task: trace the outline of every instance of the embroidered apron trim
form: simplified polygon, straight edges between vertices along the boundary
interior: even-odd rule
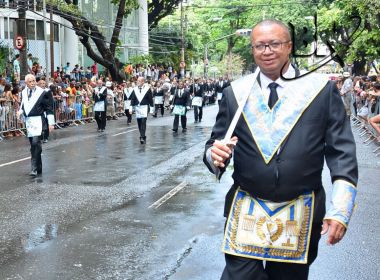
[[[271,110],[267,104],[267,98],[263,92],[257,81],[252,79],[252,74],[235,81],[231,85],[238,104],[247,91],[251,91],[243,111],[244,118],[251,132],[253,138],[266,164],[269,163],[283,142],[290,133],[298,121],[305,111],[326,85],[329,80],[325,77],[317,74],[313,74],[303,78],[288,82],[283,91],[282,95]]]
[[[238,188],[236,191],[226,226],[222,250],[224,253],[249,258],[281,262],[299,263],[303,264],[307,263],[308,254],[311,230],[313,218],[314,196],[313,192],[306,193],[294,200],[286,202],[276,203],[251,197],[248,193]]]

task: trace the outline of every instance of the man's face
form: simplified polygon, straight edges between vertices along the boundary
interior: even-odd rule
[[[46,86],[46,81],[44,80],[39,80],[38,85],[40,87],[44,89]]]
[[[97,86],[100,87],[102,87],[103,83],[101,80],[98,80],[97,82]]]
[[[289,56],[291,52],[292,48],[292,44],[290,40],[289,36],[282,26],[275,24],[267,25],[258,26],[253,30],[251,40],[252,38],[252,50],[254,59],[257,64],[262,72],[268,77],[277,79],[280,75],[280,71],[284,65],[289,60]],[[281,44],[275,50],[270,48],[269,46],[265,46],[263,50],[257,50],[254,46],[264,45],[277,43]]]
[[[29,89],[33,89],[36,85],[36,79],[33,77],[31,77],[26,80],[26,84]]]
[[[141,87],[144,85],[144,79],[140,78],[138,78],[137,83],[138,86]]]

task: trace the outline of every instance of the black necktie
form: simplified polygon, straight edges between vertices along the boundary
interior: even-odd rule
[[[276,88],[279,86],[277,83],[273,82],[268,85],[268,86],[270,90],[270,94],[268,102],[268,105],[271,110],[273,106],[274,106],[278,99],[278,96]]]
[[[28,97],[28,101],[30,99],[32,94],[32,90],[30,88],[29,90]]]

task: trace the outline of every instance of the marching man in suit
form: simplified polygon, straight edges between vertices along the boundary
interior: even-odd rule
[[[188,129],[186,128],[187,120],[186,114],[190,107],[191,100],[190,98],[190,94],[189,90],[184,88],[184,86],[183,81],[179,81],[178,87],[177,88],[174,94],[172,107],[174,116],[173,129],[172,127],[173,132],[178,132],[179,118],[181,118],[181,122],[182,130],[184,132]]]
[[[93,98],[95,103],[94,105],[95,119],[97,123],[98,128],[97,132],[102,132],[105,130],[106,124],[106,119],[107,97],[107,89],[104,85],[103,87],[103,82],[100,78],[97,82],[97,86],[95,88],[93,92]]]
[[[131,97],[131,105],[133,106],[136,113],[136,117],[140,134],[140,143],[145,145],[146,141],[146,123],[149,110],[150,107],[153,107],[153,99],[152,92],[149,85],[145,84],[145,80],[142,76],[137,79],[137,86],[133,90]]]
[[[357,190],[358,172],[355,143],[351,130],[350,122],[335,84],[324,76],[314,73],[302,77],[290,63],[292,44],[290,33],[286,25],[276,20],[264,20],[254,27],[251,34],[252,52],[258,67],[255,73],[241,78],[231,83],[230,87],[224,89],[217,117],[210,139],[206,143],[204,160],[210,171],[220,178],[233,157],[234,169],[232,177],[234,182],[225,199],[225,215],[227,219],[223,244],[226,263],[221,279],[226,280],[236,279],[285,280],[308,280],[309,268],[317,256],[319,240],[322,234],[327,234],[327,243],[333,245],[341,241],[346,232],[354,207]],[[328,190],[332,189],[331,204],[327,212],[325,210],[325,192],[322,182],[322,171],[325,160],[330,170],[332,186],[328,186]]]
[[[25,119],[26,127],[31,149],[31,169],[30,176],[35,177],[42,174],[42,162],[41,155],[42,151],[41,142],[41,137],[44,126],[48,126],[49,131],[54,130],[55,120],[54,121],[53,101],[45,90],[37,86],[36,85],[36,79],[34,75],[28,74],[25,78],[26,86],[22,92],[22,100],[19,112],[18,113],[18,118],[22,115]],[[42,120],[45,118],[45,112],[48,124]]]

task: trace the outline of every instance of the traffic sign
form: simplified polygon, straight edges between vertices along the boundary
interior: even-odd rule
[[[24,40],[22,36],[19,35],[15,37],[15,43],[14,41],[15,47],[16,49],[20,50],[24,48]]]

